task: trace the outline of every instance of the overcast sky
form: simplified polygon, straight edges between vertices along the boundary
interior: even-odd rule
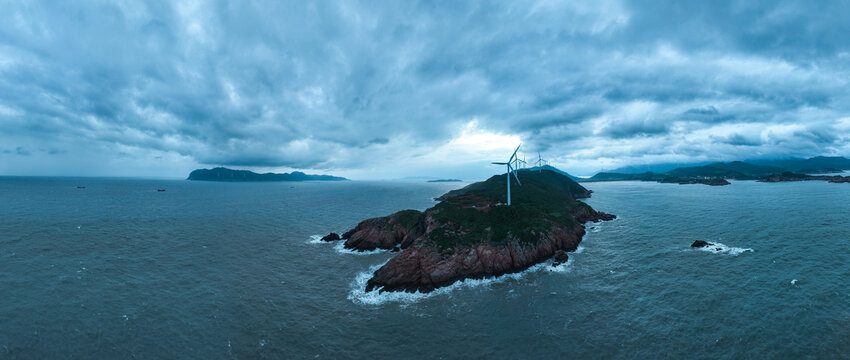
[[[0,175],[93,175],[185,177],[193,168],[219,166],[267,171],[298,170],[367,179],[424,175],[481,179],[502,170],[488,163],[505,160],[520,141],[529,160],[539,152],[551,163],[574,174],[587,175],[624,165],[824,155],[850,155],[850,2],[808,1],[521,1],[326,2],[170,1],[0,1]]]

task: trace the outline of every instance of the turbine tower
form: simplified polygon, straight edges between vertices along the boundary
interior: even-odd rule
[[[507,187],[507,205],[510,206],[511,204],[511,194],[510,177],[512,172],[519,186],[521,186],[521,183],[518,178],[516,172],[516,166],[512,167],[512,162],[518,164],[519,160],[516,156],[516,154],[521,145],[521,143],[515,150],[507,162],[492,162],[492,164],[501,165],[506,165],[507,169],[506,177]]]

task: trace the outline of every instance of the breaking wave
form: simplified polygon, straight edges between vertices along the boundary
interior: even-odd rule
[[[751,248],[747,248],[731,247],[721,243],[715,242],[708,246],[697,248],[697,250],[713,253],[733,255],[734,256],[740,255],[741,253],[755,251]]]
[[[550,259],[530,267],[521,272],[479,279],[467,279],[456,282],[448,286],[438,288],[429,293],[385,292],[381,293],[378,288],[370,292],[365,291],[367,283],[373,273],[387,262],[373,266],[366,271],[358,273],[351,284],[352,289],[347,297],[350,301],[360,305],[381,305],[394,302],[405,304],[415,303],[428,298],[448,294],[458,289],[485,287],[510,280],[519,280],[531,273],[542,272],[567,273],[570,269],[574,258],[570,257],[567,262],[553,267]]]
[[[341,254],[358,255],[372,255],[382,253],[389,251],[390,250],[378,249],[367,251],[360,251],[349,249],[344,248],[344,241],[338,241],[334,246],[334,250]]]
[[[368,251],[358,251],[350,249],[346,249],[344,246],[345,240],[339,240],[328,242],[321,240],[322,236],[318,235],[311,235],[306,243],[313,244],[332,244],[335,251],[341,254],[356,255],[372,255],[382,253],[389,251],[390,250],[379,249]]]
[[[594,223],[589,221],[586,225],[586,230],[591,233],[596,233],[602,230],[602,222],[598,222]]]

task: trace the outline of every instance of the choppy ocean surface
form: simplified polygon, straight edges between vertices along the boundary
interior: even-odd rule
[[[256,358],[658,358],[677,359],[688,358],[850,358],[850,185],[813,182],[766,184],[740,180],[722,187],[631,182],[585,184],[596,192],[586,201],[596,209],[618,215],[618,220],[594,225],[568,263],[557,268],[542,265],[508,277],[464,282],[426,295],[364,293],[363,288],[370,272],[388,260],[390,253],[351,254],[336,244],[319,243],[315,236],[345,231],[364,218],[386,215],[405,208],[424,209],[434,204],[431,198],[464,184],[403,182],[278,183],[238,184],[159,180],[70,178],[0,178],[0,359],[141,358],[251,359]],[[710,249],[690,249],[696,239],[718,244]]]

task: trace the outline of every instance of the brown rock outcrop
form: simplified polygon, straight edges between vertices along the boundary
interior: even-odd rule
[[[327,242],[340,240],[341,239],[339,235],[337,233],[333,233],[333,232],[321,238],[321,241],[327,241]]]
[[[553,257],[558,250],[575,251],[585,231],[581,225],[572,229],[554,228],[542,235],[537,244],[525,244],[501,245],[481,244],[473,247],[457,249],[448,254],[438,252],[418,244],[402,252],[376,271],[373,277],[368,281],[366,290],[380,289],[382,291],[430,292],[436,288],[449,285],[457,281],[469,278],[481,278],[519,272]]]
[[[403,250],[409,246],[425,232],[421,224],[422,212],[414,210],[403,210],[389,216],[369,219],[360,222],[355,228],[344,233],[341,238],[345,239],[344,248],[360,251],[368,251],[378,249],[392,249],[399,245]]]

